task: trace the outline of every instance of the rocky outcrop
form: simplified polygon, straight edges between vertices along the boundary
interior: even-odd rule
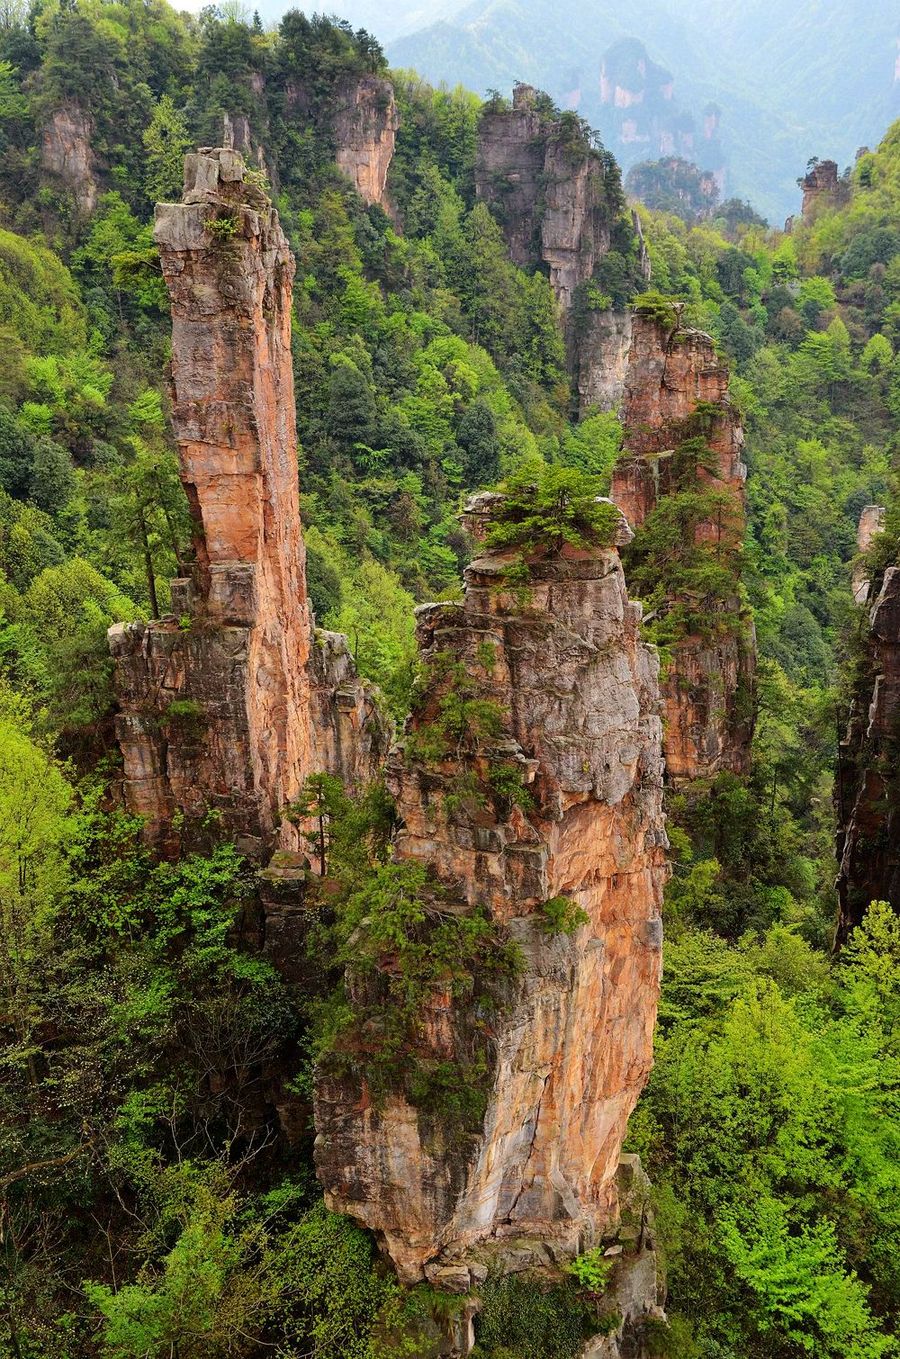
[[[332,116],[338,168],[350,179],[359,194],[369,206],[376,204],[387,207],[387,179],[399,126],[399,117],[392,83],[386,78],[374,75],[346,77],[337,84],[332,101]]]
[[[852,575],[852,590],[855,603],[862,605],[867,602],[871,584],[868,567],[864,559],[877,534],[883,530],[885,518],[885,507],[878,505],[869,505],[864,507],[860,514],[857,535],[857,549],[858,557],[853,566]]]
[[[867,582],[864,603],[868,610],[868,626],[863,661],[845,735],[840,744],[835,795],[838,821],[837,852],[840,867],[837,882],[840,905],[838,937],[842,940],[860,922],[872,900],[887,900],[900,912],[900,663],[900,566],[891,566],[871,585]],[[877,516],[870,514],[865,528],[870,527]],[[860,536],[866,531],[861,521]]]
[[[619,411],[624,397],[632,339],[632,313],[628,310],[609,309],[589,312],[580,324],[577,345],[577,367],[576,380],[579,408],[582,413],[593,407],[605,411]]]
[[[810,222],[823,205],[829,207],[835,206],[841,197],[841,188],[838,165],[831,160],[813,162],[807,173],[799,182],[803,193],[801,215],[804,222]]]
[[[612,247],[614,231],[630,235],[636,253],[635,272],[650,280],[650,261],[636,212],[631,214],[631,226],[620,216],[623,203],[617,168],[595,148],[574,113],[557,114],[534,88],[520,84],[514,89],[512,109],[484,112],[479,127],[476,164],[476,191],[502,225],[512,262],[525,269],[542,268],[548,275],[558,307],[567,353],[567,363],[582,414],[592,407],[615,411],[621,403],[630,338],[630,313],[610,308],[608,297],[601,310],[594,310],[592,297],[602,296],[602,288],[594,282],[599,267]]]
[[[689,470],[695,489],[721,491],[714,514],[694,527],[695,540],[736,552],[743,537],[746,470],[742,460],[743,434],[740,418],[728,395],[729,375],[708,335],[682,327],[677,307],[669,317],[638,313],[634,316],[622,404],[626,446],[613,474],[612,497],[633,527],[639,530],[663,497],[685,489],[683,460],[678,451],[687,440],[703,437],[705,455],[692,458]],[[743,773],[748,766],[752,727],[752,694],[756,649],[751,622],[737,596],[721,604],[704,635],[683,636],[676,642],[664,684],[666,774],[673,784],[714,775],[723,770]]]
[[[90,114],[75,104],[66,104],[52,111],[41,131],[41,169],[44,176],[71,194],[79,216],[88,218],[95,208],[99,191],[99,184],[96,158],[92,147],[93,121]]]
[[[617,549],[611,547],[528,557],[527,580],[505,581],[515,554],[484,549],[467,570],[464,602],[424,606],[418,612],[418,636],[426,679],[406,734],[391,756],[387,772],[402,825],[395,844],[398,860],[427,865],[453,913],[485,911],[505,938],[518,946],[522,969],[493,1010],[482,1000],[436,993],[422,1014],[418,1060],[483,1063],[485,1114],[462,1133],[438,1110],[418,1107],[400,1090],[375,1099],[364,1076],[341,1074],[321,1081],[316,1096],[316,1165],[330,1205],[376,1231],[403,1280],[422,1278],[464,1292],[492,1268],[557,1267],[559,1261],[617,1233],[617,1170],[626,1123],[649,1072],[660,967],[660,901],[666,873],[657,657],[639,636],[640,608],[629,600]],[[494,718],[485,738],[423,754],[450,690]],[[467,523],[476,529],[495,510],[495,497],[483,494],[469,506]],[[559,900],[573,915],[568,933],[553,927],[552,906]],[[350,973],[350,991],[371,983]],[[619,542],[631,535],[620,519]]]
[[[231,149],[187,156],[184,202],[157,206],[155,236],[172,305],[172,419],[179,446],[181,474],[195,525],[192,575],[172,583],[173,616],[147,624],[118,625],[110,632],[120,710],[116,727],[124,761],[126,800],[131,811],[145,818],[148,837],[161,846],[177,842],[180,824],[196,827],[211,817],[248,852],[260,854],[278,840],[291,842],[293,832],[280,818],[310,772],[325,767],[339,770],[351,785],[369,767],[383,737],[372,697],[355,677],[347,650],[327,634],[316,641],[307,597],[298,501],[295,417],[290,342],[293,259],[272,204],[260,190],[244,181],[244,161]]]
[[[542,108],[536,91],[531,86],[517,85],[511,110],[483,113],[479,129],[476,165],[476,191],[501,220],[512,260],[523,269],[545,265],[563,317],[569,321],[578,287],[589,280],[608,249],[617,206],[608,165],[591,147],[572,114],[554,116]]]

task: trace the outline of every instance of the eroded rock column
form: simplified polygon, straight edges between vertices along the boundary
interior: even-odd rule
[[[717,511],[693,527],[696,542],[709,544],[710,552],[739,550],[745,526],[745,467],[742,460],[743,432],[740,417],[729,397],[729,372],[717,355],[712,338],[702,332],[681,327],[677,311],[670,320],[635,312],[622,406],[626,448],[614,471],[611,496],[634,528],[640,530],[664,497],[689,489],[679,452],[687,440],[702,438],[707,451],[690,465],[691,485],[699,492],[719,492]],[[737,595],[716,603],[704,632],[678,638],[664,683],[666,774],[673,783],[713,776],[723,770],[742,773],[748,768],[752,735],[752,695],[755,666],[755,640],[749,615]]]
[[[148,624],[119,625],[110,632],[120,710],[116,728],[124,760],[128,808],[144,817],[151,840],[171,844],[179,821],[198,825],[211,816],[249,852],[261,853],[279,838],[290,843],[293,834],[280,817],[311,771],[334,766],[352,783],[377,747],[371,697],[356,679],[344,647],[325,636],[313,652],[313,623],[307,598],[298,497],[295,414],[290,345],[293,260],[276,212],[263,192],[245,180],[243,158],[227,148],[187,156],[184,202],[157,207],[155,233],[172,307],[172,416],[184,485],[193,517],[195,563],[191,576],[172,583],[173,616]]]
[[[846,731],[840,744],[835,792],[838,821],[837,852],[840,866],[837,883],[840,904],[839,939],[844,939],[863,918],[871,900],[886,900],[900,912],[900,566],[891,566],[867,588],[868,626],[864,654]]]
[[[316,1165],[330,1205],[377,1231],[403,1280],[422,1278],[462,1291],[484,1278],[489,1268],[553,1267],[616,1230],[616,1175],[626,1123],[649,1072],[660,971],[662,889],[666,877],[657,657],[639,637],[640,607],[629,601],[617,549],[609,548],[530,558],[526,586],[505,583],[514,554],[484,550],[467,570],[464,603],[424,606],[418,613],[418,634],[427,680],[403,741],[393,750],[388,773],[402,823],[395,854],[428,866],[452,910],[466,914],[483,906],[506,938],[519,946],[524,969],[497,1010],[479,1010],[479,1002],[435,994],[423,1013],[419,1060],[483,1060],[487,1073],[486,1112],[476,1127],[460,1132],[436,1110],[416,1107],[400,1090],[375,1099],[364,1076],[331,1076],[318,1083]],[[478,748],[424,758],[421,741],[453,686],[497,714],[498,727]],[[581,921],[569,934],[553,928],[543,908],[563,896]],[[481,496],[468,509],[474,526],[491,510],[491,496]],[[620,520],[619,541],[630,535]]]

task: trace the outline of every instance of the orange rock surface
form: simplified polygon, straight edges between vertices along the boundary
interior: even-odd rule
[[[147,625],[120,625],[110,631],[120,705],[116,728],[124,757],[127,805],[144,817],[152,840],[171,840],[177,811],[196,823],[213,812],[251,853],[294,835],[280,816],[309,773],[343,759],[341,770],[352,783],[377,741],[373,700],[355,678],[346,651],[333,644],[313,649],[313,624],[307,599],[298,495],[295,414],[290,345],[291,296],[294,262],[276,212],[262,192],[244,182],[244,162],[235,151],[220,148],[187,157],[184,202],[157,207],[155,232],[173,316],[172,413],[184,484],[194,520],[195,564],[191,578],[173,582],[173,616]]]
[[[418,636],[425,665],[448,656],[461,663],[479,695],[503,713],[503,733],[478,752],[426,765],[398,745],[387,770],[403,825],[395,853],[427,864],[463,910],[482,904],[520,946],[525,968],[509,1006],[496,1017],[484,1054],[491,1067],[487,1111],[477,1135],[449,1140],[439,1121],[396,1095],[379,1104],[354,1080],[327,1080],[317,1090],[317,1165],[329,1204],[377,1231],[403,1279],[423,1277],[461,1289],[491,1261],[507,1269],[526,1240],[538,1266],[572,1255],[616,1228],[616,1170],[628,1118],[649,1073],[660,969],[661,897],[666,873],[656,655],[638,638],[639,607],[629,601],[617,551],[613,548],[531,562],[530,601],[524,606],[502,588],[509,555],[486,552],[467,569],[465,603],[420,608]],[[463,772],[487,779],[495,764],[517,767],[531,798],[526,808],[449,796]],[[442,1057],[471,1039],[464,1007],[436,998],[427,1020],[426,1043]],[[570,935],[542,929],[542,903],[562,894],[584,912],[585,922]],[[409,722],[411,735],[429,721],[448,681],[434,676]]]
[[[634,528],[641,527],[661,498],[678,490],[674,473],[674,451],[683,440],[702,432],[712,457],[697,468],[698,487],[723,491],[732,508],[697,526],[697,540],[736,546],[744,535],[746,466],[742,462],[743,432],[739,416],[729,398],[729,371],[717,355],[709,335],[639,313],[634,316],[622,406],[626,448],[614,469],[611,496]],[[675,783],[713,776],[724,769],[742,773],[748,766],[752,724],[748,703],[755,667],[755,643],[751,623],[744,618],[740,600],[734,597],[723,611],[734,615],[733,626],[710,639],[698,636],[683,637],[676,645],[664,686],[666,778]]]

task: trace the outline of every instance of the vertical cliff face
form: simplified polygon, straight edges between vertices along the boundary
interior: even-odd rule
[[[62,187],[73,196],[78,214],[82,217],[88,217],[95,208],[99,191],[96,158],[92,147],[93,121],[90,115],[76,104],[66,104],[51,113],[41,132],[41,168],[44,176]]]
[[[337,166],[348,177],[366,204],[386,206],[387,179],[399,126],[399,116],[391,82],[384,77],[370,75],[359,77],[349,77],[341,81],[334,92],[332,110]]]
[[[363,1076],[337,1075],[321,1081],[316,1098],[317,1166],[329,1204],[377,1231],[403,1279],[422,1278],[464,1291],[493,1268],[547,1267],[616,1232],[616,1173],[627,1120],[649,1072],[660,967],[660,901],[666,872],[656,654],[639,639],[639,607],[629,601],[617,550],[611,548],[533,556],[514,591],[504,583],[515,554],[484,550],[467,570],[464,603],[423,606],[417,617],[426,682],[404,739],[392,753],[387,772],[403,825],[395,848],[399,860],[427,865],[453,913],[485,910],[503,936],[521,951],[522,971],[492,1010],[486,1000],[436,993],[422,1013],[417,1062],[482,1061],[486,1079],[484,1116],[462,1133],[436,1109],[418,1107],[400,1090],[375,1100]],[[496,725],[485,739],[423,755],[429,732],[451,692],[495,713]],[[563,899],[576,914],[571,932],[555,930],[546,903]],[[492,512],[494,497],[480,496],[468,508],[474,527]],[[349,990],[371,984],[350,973]],[[630,533],[620,520],[620,542]]]
[[[853,581],[854,598],[867,610],[867,631],[847,728],[840,744],[835,795],[838,822],[837,851],[840,866],[837,883],[840,905],[839,938],[844,938],[861,921],[871,900],[887,900],[900,912],[900,686],[900,567],[892,566],[871,583],[864,568],[855,571]],[[883,526],[884,510],[879,506],[866,506],[861,514],[857,545],[865,552]]]
[[[579,409],[583,412],[593,407],[606,411],[620,411],[624,395],[632,342],[632,313],[627,310],[604,310],[589,313],[581,324],[577,344],[577,365],[576,380],[579,402]]]
[[[677,314],[670,318],[634,315],[622,405],[626,448],[613,473],[612,497],[633,527],[640,528],[663,498],[681,490],[678,448],[687,439],[702,434],[708,453],[693,469],[697,489],[723,492],[717,512],[694,527],[696,541],[736,549],[744,532],[745,468],[742,459],[743,433],[740,419],[728,396],[729,372],[717,357],[712,339],[701,332],[681,328]],[[676,644],[664,684],[666,773],[671,782],[687,781],[725,771],[744,772],[748,764],[752,728],[748,701],[756,663],[752,625],[744,616],[737,596],[718,605],[719,623],[705,634],[683,637]]]
[[[885,518],[885,507],[878,505],[868,505],[861,510],[857,534],[857,552],[861,555],[867,553],[877,534],[883,530]],[[855,604],[865,604],[869,598],[871,583],[865,561],[858,561],[854,564],[852,576],[852,588]]]
[[[531,86],[517,85],[511,110],[484,113],[479,128],[476,164],[476,191],[502,224],[510,255],[516,264],[527,269],[543,268],[547,272],[559,309],[566,345],[568,366],[582,412],[593,406],[612,411],[621,403],[630,338],[630,315],[624,310],[593,311],[583,304],[582,293],[611,249],[615,230],[629,232],[627,221],[617,221],[622,201],[616,172],[592,148],[570,114],[555,116],[541,108],[541,98]],[[637,216],[633,213],[631,228],[642,274],[649,280],[650,265]]]
[[[512,110],[484,114],[479,129],[476,168],[476,194],[495,210],[502,223],[512,260],[521,267],[546,266],[563,317],[568,321],[578,287],[587,281],[609,249],[616,208],[610,201],[606,167],[564,117],[555,118],[538,109],[536,91],[522,84],[515,88]]]
[[[177,812],[195,824],[212,814],[249,851],[260,851],[280,833],[280,814],[311,771],[322,766],[320,747],[352,779],[378,739],[371,700],[350,673],[349,659],[329,643],[314,647],[299,516],[294,400],[290,347],[290,312],[294,263],[276,213],[265,195],[245,182],[243,161],[233,150],[221,149],[187,157],[184,202],[157,207],[155,232],[173,315],[172,397],[182,479],[193,515],[195,563],[190,577],[172,583],[174,616],[148,624],[119,625],[110,632],[120,709],[116,727],[124,759],[127,801],[132,811],[145,817],[149,836],[162,844],[172,839]]]

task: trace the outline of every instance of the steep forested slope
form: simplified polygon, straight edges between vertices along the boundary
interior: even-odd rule
[[[300,992],[259,955],[255,875],[229,843],[175,862],[156,862],[117,805],[107,624],[168,609],[168,581],[187,552],[188,520],[167,424],[168,313],[149,221],[153,200],[178,194],[184,149],[219,136],[223,112],[249,118],[298,262],[293,349],[310,588],[318,618],[347,632],[362,672],[380,683],[400,719],[414,686],[412,605],[456,594],[467,545],[456,518],[461,495],[516,472],[574,469],[608,479],[621,436],[615,415],[590,411],[576,424],[548,278],[509,263],[500,226],[474,194],[478,99],[397,79],[400,128],[386,206],[366,206],[334,167],[333,95],[343,78],[384,73],[383,56],[369,36],[289,16],[277,36],[214,14],[189,23],[162,4],[82,4],[75,10],[47,4],[2,30],[0,312],[7,359],[0,385],[0,979],[4,1070],[0,1108],[4,1272],[0,1353],[15,1356],[316,1355],[323,1359],[437,1353],[436,1327],[458,1304],[426,1287],[401,1291],[366,1235],[323,1208],[311,1168],[310,1065],[341,1013],[310,1015]],[[656,294],[642,305],[707,329],[730,360],[747,430],[749,529],[739,568],[762,654],[753,766],[670,795],[674,872],[667,899],[666,976],[654,1074],[630,1134],[656,1182],[659,1229],[669,1257],[671,1329],[654,1343],[680,1359],[782,1359],[890,1355],[899,1309],[897,1043],[900,930],[892,912],[876,906],[837,962],[829,954],[834,918],[831,785],[837,738],[846,710],[841,664],[859,623],[849,587],[859,509],[893,498],[900,363],[900,130],[856,166],[849,204],[823,207],[789,237],[721,222],[691,229],[671,216],[643,214]],[[584,1305],[567,1284],[547,1289],[526,1275],[486,1290],[479,1353],[499,1359],[578,1354]],[[315,804],[329,820],[329,852],[350,896],[338,947],[352,951],[374,927],[353,893],[369,846],[382,853],[392,814],[377,789],[360,806],[324,785]],[[673,517],[645,530],[628,569],[650,603],[659,580],[683,582]],[[84,129],[73,109],[91,120],[68,185],[43,147],[47,127]],[[656,609],[649,632],[669,646],[679,619]],[[291,82],[305,85],[303,117],[282,116]],[[897,558],[891,533],[877,543],[880,569]],[[335,947],[324,927],[312,969]]]

